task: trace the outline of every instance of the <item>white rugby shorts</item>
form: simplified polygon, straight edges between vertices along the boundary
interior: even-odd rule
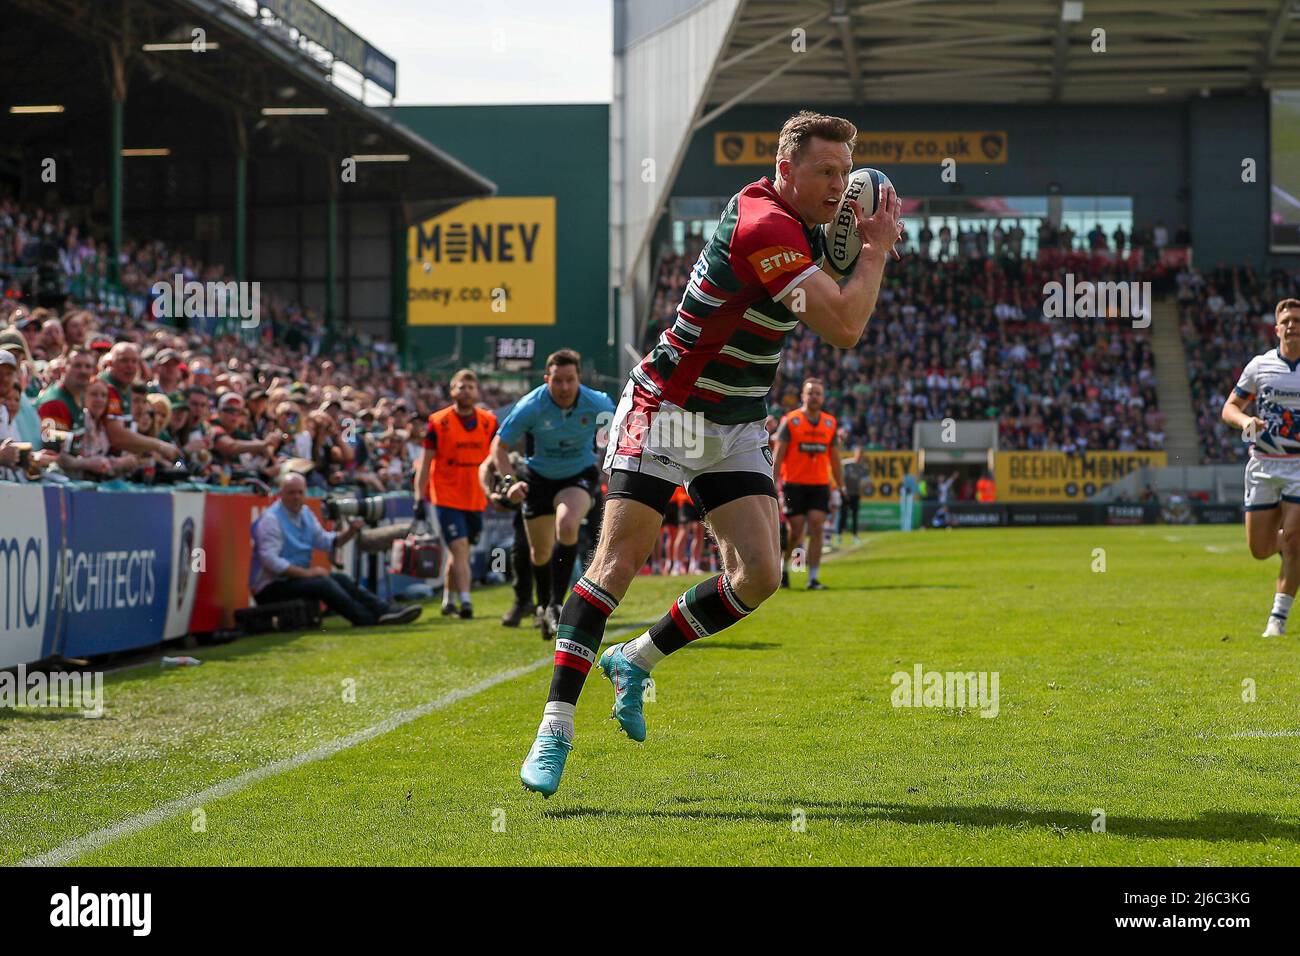
[[[1268,509],[1277,507],[1281,501],[1300,504],[1300,456],[1265,457],[1252,454],[1245,467],[1245,507],[1247,511]]]
[[[689,488],[691,480],[703,474],[721,472],[753,472],[772,478],[772,455],[769,435],[762,421],[725,425],[711,422],[701,414],[690,412],[656,397],[629,381],[624,390],[612,421],[604,465],[607,472],[619,469],[654,476]]]

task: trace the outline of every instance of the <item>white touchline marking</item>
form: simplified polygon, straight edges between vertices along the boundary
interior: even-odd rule
[[[1233,550],[1227,547],[1210,545],[1205,545],[1204,547],[1207,552],[1218,554],[1228,553]]]
[[[19,861],[16,865],[42,867],[63,865],[81,856],[202,804],[222,799],[261,781],[326,758],[383,735],[399,727],[505,682],[527,674],[553,662],[553,654],[522,666],[496,674],[468,687],[453,690],[434,700],[393,714],[377,724],[302,753],[245,772],[220,782],[198,793],[169,802],[73,840],[51,851]],[[605,637],[605,641],[643,630],[639,627],[624,627]]]
[[[1236,733],[1229,735],[1229,739],[1258,738],[1269,738],[1300,737],[1300,730],[1281,730],[1279,731],[1245,731]]]
[[[222,781],[198,793],[169,802],[75,839],[49,852],[20,861],[17,866],[53,866],[65,864],[88,852],[95,850],[200,805],[222,799],[263,780],[327,758],[387,733],[399,727],[505,682],[533,671],[552,661],[551,656],[496,674],[468,687],[453,690],[434,700],[393,714],[377,724],[296,755],[258,767]]]

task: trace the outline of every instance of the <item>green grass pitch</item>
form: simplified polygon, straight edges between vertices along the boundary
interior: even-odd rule
[[[548,801],[520,789],[517,770],[535,731],[550,674],[548,663],[460,697],[454,693],[550,657],[535,631],[499,628],[507,590],[482,592],[473,622],[427,617],[410,627],[256,637],[197,651],[202,667],[164,671],[152,665],[109,674],[99,721],[60,710],[0,710],[0,862],[11,864],[64,848],[74,864],[711,864],[1300,864],[1300,803],[1293,759],[1300,734],[1296,637],[1261,640],[1277,564],[1250,560],[1239,527],[982,530],[877,534],[823,566],[828,592],[782,591],[745,623],[670,657],[657,670],[646,744],[633,744],[608,717],[612,691],[594,669],[578,713],[578,736],[560,792]],[[998,672],[999,713],[891,706],[891,674],[924,670]],[[641,578],[610,622],[609,635],[639,630],[659,616],[690,579]],[[230,792],[202,793],[244,773],[301,755],[435,700],[427,713],[317,761],[281,768]]]

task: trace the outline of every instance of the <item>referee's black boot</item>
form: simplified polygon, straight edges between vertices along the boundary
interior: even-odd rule
[[[555,639],[559,626],[561,609],[560,605],[553,604],[544,609],[542,617],[542,639],[549,641]]]
[[[502,626],[514,628],[519,627],[525,614],[530,612],[531,608],[525,603],[516,600],[509,609],[502,617],[500,622]]]

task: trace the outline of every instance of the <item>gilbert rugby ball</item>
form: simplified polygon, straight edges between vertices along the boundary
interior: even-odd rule
[[[863,167],[850,173],[848,185],[831,222],[821,226],[824,234],[827,260],[839,273],[848,274],[852,270],[860,254],[862,243],[857,231],[856,222],[852,209],[846,204],[851,200],[857,200],[867,216],[873,215],[878,205],[881,187],[891,184],[887,176],[877,168]]]

